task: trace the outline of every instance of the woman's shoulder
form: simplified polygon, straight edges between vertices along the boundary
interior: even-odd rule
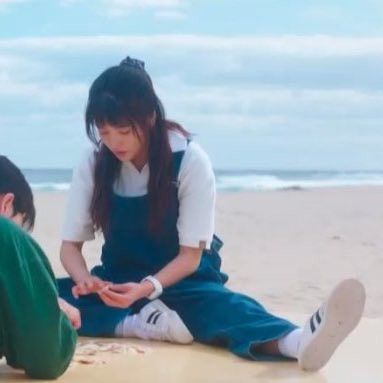
[[[168,131],[169,142],[172,152],[175,153],[173,152],[185,151],[188,145],[187,137],[180,132],[172,129]]]
[[[189,142],[186,141],[183,158],[181,162],[179,175],[180,181],[184,178],[196,177],[196,179],[200,179],[206,177],[210,178],[213,174],[212,165],[209,157],[205,151],[199,143],[193,140]]]
[[[198,142],[190,137],[186,137],[180,131],[171,130],[169,133],[169,140],[172,152],[184,151],[186,159],[194,160],[198,161],[198,159],[204,162],[209,161],[208,156],[206,152]]]
[[[210,159],[208,155],[201,145],[196,141],[190,141],[190,142],[187,146],[186,151],[185,149],[184,161],[190,164],[190,166],[194,166],[201,167],[199,166],[207,167],[211,167],[211,163]]]

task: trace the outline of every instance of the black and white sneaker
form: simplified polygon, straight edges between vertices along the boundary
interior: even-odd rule
[[[169,308],[161,301],[157,299],[145,305],[138,314],[131,315],[124,319],[116,328],[116,335],[123,337],[134,337],[147,340],[167,341],[172,343],[187,344],[193,342],[193,336],[177,313]]]
[[[299,365],[303,370],[314,371],[318,370],[326,364],[333,354],[339,345],[357,325],[361,319],[364,308],[366,296],[364,286],[357,279],[346,279],[336,286],[324,304],[309,318],[304,327],[298,353],[298,361]]]

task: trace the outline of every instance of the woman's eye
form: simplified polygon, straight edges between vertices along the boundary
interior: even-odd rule
[[[123,135],[127,135],[131,133],[131,129],[123,129],[125,130],[120,130],[120,133]]]

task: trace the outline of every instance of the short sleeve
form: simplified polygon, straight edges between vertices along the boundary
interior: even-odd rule
[[[82,242],[94,239],[95,236],[90,212],[90,208],[94,185],[94,171],[95,161],[94,150],[89,148],[84,154],[78,166],[74,169],[72,179],[66,210],[62,233],[62,239],[67,241]]]
[[[177,223],[177,227],[180,245],[191,247],[199,247],[201,241],[206,242],[206,248],[210,248],[210,246],[214,232],[215,210],[215,200],[216,196],[215,187],[215,178],[211,163],[207,155],[198,144],[191,142],[186,149],[181,165],[179,176],[179,188],[178,192],[179,206],[179,215]]]

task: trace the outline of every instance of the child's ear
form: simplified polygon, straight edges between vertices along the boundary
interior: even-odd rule
[[[0,215],[2,215],[8,218],[12,218],[14,211],[13,202],[14,204],[14,194],[12,193],[8,193],[1,196],[0,197]]]

